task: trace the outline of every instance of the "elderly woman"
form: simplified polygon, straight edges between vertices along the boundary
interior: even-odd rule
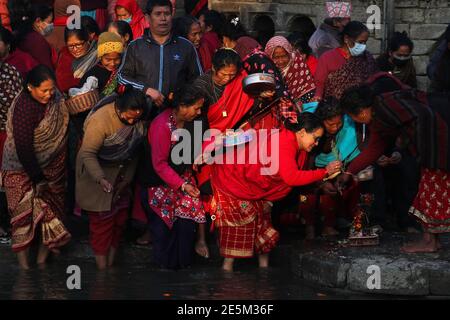
[[[225,257],[222,268],[227,271],[232,271],[235,258],[251,258],[256,252],[259,256],[259,266],[263,268],[268,266],[269,260],[268,254],[275,246],[279,238],[279,233],[271,226],[270,207],[270,202],[282,199],[291,191],[293,186],[301,186],[320,181],[326,177],[340,170],[341,166],[340,162],[332,162],[322,169],[307,171],[303,169],[306,163],[308,154],[318,143],[324,132],[321,122],[315,115],[306,112],[297,116],[297,122],[293,123],[287,120],[284,128],[273,133],[265,139],[259,139],[257,144],[249,143],[242,149],[238,149],[237,160],[242,155],[246,160],[245,164],[228,163],[222,164],[213,164],[212,176],[211,180],[214,193],[212,203],[212,212],[215,217],[215,225],[219,230],[219,243],[221,256]],[[256,164],[250,164],[248,157],[255,152],[260,156]],[[266,150],[267,154],[262,154],[260,150]],[[267,159],[269,152],[273,158]]]
[[[69,115],[61,96],[55,89],[55,78],[53,72],[46,66],[40,65],[29,72],[23,91],[15,100],[9,111],[7,123],[7,138],[4,149],[2,166],[3,184],[6,192],[12,227],[12,248],[18,255],[20,266],[25,269],[29,268],[28,249],[37,235],[41,235],[37,264],[44,264],[51,250],[55,251],[70,240],[70,235],[61,220],[64,208],[65,175],[67,131]]]
[[[438,234],[450,231],[450,206],[448,200],[448,192],[450,183],[449,166],[450,162],[448,158],[449,150],[448,140],[450,135],[448,127],[450,119],[446,102],[438,105],[431,94],[428,98],[423,92],[408,89],[390,92],[375,96],[369,86],[363,85],[349,90],[344,94],[341,103],[344,110],[355,122],[368,125],[370,135],[367,147],[352,162],[347,170],[350,174],[354,174],[371,164],[375,163],[388,147],[395,144],[415,157],[422,169],[418,193],[410,209],[410,213],[420,220],[424,230],[424,236],[421,241],[402,247],[407,252],[434,252],[440,248]],[[351,179],[351,175],[345,174],[338,178],[342,184]],[[393,161],[392,157],[385,160]]]
[[[180,140],[176,130],[184,128],[186,122],[192,121],[200,114],[204,101],[202,93],[193,87],[189,87],[175,96],[173,104],[174,108],[165,109],[153,122],[148,133],[148,137],[151,150],[151,160],[154,172],[151,177],[152,186],[146,190],[143,198],[145,202],[144,207],[148,213],[153,237],[153,246],[155,263],[160,267],[174,269],[183,268],[191,265],[192,261],[194,248],[197,253],[204,257],[208,257],[209,253],[205,240],[205,214],[200,197],[200,192],[197,187],[189,163],[178,163],[173,157],[174,153],[172,152]],[[198,228],[197,241],[195,238],[197,230]]]
[[[245,28],[241,23],[239,17],[234,17],[225,22],[222,32],[222,40],[225,47],[235,50],[239,55],[243,63],[243,68],[247,74],[262,73],[267,73],[273,75],[275,79],[275,88],[274,92],[267,91],[263,93],[264,102],[258,105],[262,107],[278,98],[283,98],[290,103],[280,103],[274,107],[276,113],[274,119],[267,119],[267,125],[264,127],[278,126],[282,124],[285,119],[290,118],[294,121],[296,114],[293,103],[290,102],[291,98],[283,80],[282,75],[272,60],[263,52],[259,43],[255,40],[247,35]]]
[[[134,177],[137,164],[137,157],[136,150],[145,137],[145,123],[140,120],[143,114],[145,106],[145,97],[141,92],[127,86],[123,94],[110,96],[101,101],[91,112],[85,122],[85,131],[83,141],[77,157],[76,174],[76,200],[80,207],[88,212],[90,224],[90,241],[96,257],[97,267],[102,270],[113,265],[116,252],[127,217],[131,198],[131,189],[130,185]]]
[[[292,98],[298,107],[299,109],[303,103],[308,103],[314,97],[315,89],[314,78],[306,62],[298,51],[294,49],[287,39],[281,36],[275,36],[268,41],[265,48],[265,52],[273,61],[282,74],[286,85]]]
[[[331,96],[340,99],[344,91],[353,86],[362,84],[368,78],[377,72],[378,68],[372,55],[366,50],[367,46],[366,44],[369,38],[369,30],[364,24],[358,21],[350,21],[344,28],[342,33],[343,37],[341,47],[325,52],[319,59],[315,76],[316,84],[316,100],[320,100],[325,97]]]

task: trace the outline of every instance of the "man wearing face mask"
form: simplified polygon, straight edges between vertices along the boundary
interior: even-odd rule
[[[350,2],[326,2],[326,8],[328,16],[311,37],[309,41],[309,45],[312,49],[315,56],[319,58],[324,53],[340,46],[340,34],[346,25],[350,22],[350,18],[352,6]]]
[[[414,47],[413,43],[404,31],[403,33],[396,32],[389,43],[388,51],[377,59],[377,64],[381,71],[389,72],[405,84],[416,89],[417,85],[416,72],[412,56],[412,52]]]
[[[379,70],[373,57],[367,50],[367,42],[369,38],[369,31],[365,24],[358,21],[351,21],[345,27],[342,33],[342,42],[341,47],[328,51],[320,57],[315,75],[316,91],[316,100],[320,100],[324,97],[331,96],[340,99],[344,91],[348,88],[362,84],[363,82]]]
[[[53,70],[54,68],[52,61],[52,50],[50,44],[46,41],[45,37],[51,34],[54,28],[53,21],[53,11],[51,7],[41,4],[36,4],[31,6],[31,8],[20,17],[13,17],[14,24],[14,28],[17,32],[16,37],[18,48],[24,52],[28,53],[39,64],[43,64]],[[26,20],[22,18],[26,16]]]

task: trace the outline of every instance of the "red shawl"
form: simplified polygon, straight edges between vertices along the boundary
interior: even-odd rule
[[[232,82],[228,84],[219,100],[214,104],[210,106],[207,114],[210,128],[213,129],[217,129],[224,132],[226,129],[230,129],[235,126],[238,121],[250,110],[254,103],[254,99],[247,95],[242,89],[242,81],[248,74],[243,70]],[[226,112],[227,116],[223,116],[224,111]]]
[[[149,27],[149,26],[142,11],[137,4],[136,0],[118,0],[115,7],[119,6],[124,8],[132,15],[132,19],[130,23],[131,28],[133,33],[133,39],[136,39],[140,37],[144,34],[144,30]]]
[[[66,47],[63,47],[60,52],[56,66],[56,77],[58,89],[62,92],[67,93],[69,89],[74,87],[78,87],[80,79],[75,79],[73,75],[72,64],[75,59]]]
[[[283,129],[265,138],[258,137],[257,143],[249,143],[242,149],[238,148],[236,154],[240,154],[245,152],[247,164],[213,164],[211,179],[214,187],[241,200],[263,200],[274,201],[282,199],[291,191],[293,186],[298,186],[310,184],[323,179],[326,174],[326,170],[324,169],[306,171],[301,169],[305,166],[308,155],[305,151],[300,150],[294,133],[286,129]],[[249,164],[252,154],[256,154],[258,160],[256,164]],[[267,150],[270,159],[261,159],[261,151]],[[268,174],[270,166],[274,170]],[[267,175],[262,175],[263,171]],[[275,149],[279,146],[279,150]]]

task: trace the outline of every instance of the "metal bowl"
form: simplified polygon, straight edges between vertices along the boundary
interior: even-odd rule
[[[274,91],[276,86],[275,79],[274,75],[266,73],[255,73],[249,75],[244,78],[242,83],[244,92],[251,96],[259,96],[262,92],[267,91]]]

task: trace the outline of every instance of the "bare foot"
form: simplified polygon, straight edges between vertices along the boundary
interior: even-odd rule
[[[223,263],[222,268],[224,271],[231,272],[233,271],[234,259],[232,258],[225,258]]]
[[[324,227],[323,231],[322,232],[322,236],[326,237],[329,236],[335,236],[339,235],[339,232],[332,227]]]
[[[209,258],[209,251],[208,246],[207,246],[205,241],[197,241],[195,246],[195,250],[198,255],[205,258]]]
[[[315,237],[315,231],[314,226],[312,226],[308,225],[307,227],[306,225],[306,235],[305,239],[308,240],[313,240]]]
[[[143,235],[136,240],[136,243],[139,245],[149,245],[151,242],[151,235],[150,231],[147,230]]]
[[[259,267],[262,268],[268,268],[269,264],[269,254],[260,254],[258,258],[259,260]]]

